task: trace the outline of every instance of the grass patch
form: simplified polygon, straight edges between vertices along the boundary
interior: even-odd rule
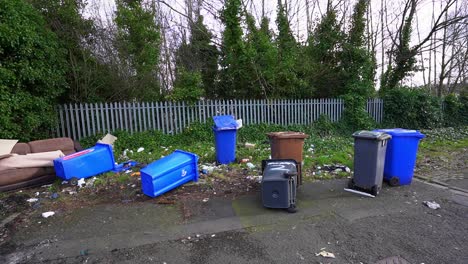
[[[341,128],[340,124],[330,124],[322,120],[322,124],[308,126],[304,125],[285,126],[261,124],[257,125],[249,125],[238,130],[236,155],[238,160],[248,159],[259,169],[262,160],[268,159],[271,153],[267,133],[281,131],[293,131],[304,132],[310,136],[305,141],[303,152],[304,156],[304,171],[318,166],[341,164],[353,168],[354,142],[350,131]],[[118,131],[113,134],[118,137],[114,147],[116,161],[121,162],[132,159],[142,163],[149,163],[168,155],[177,149],[183,150],[197,154],[201,164],[215,162],[215,149],[212,123],[208,122],[207,124],[196,123],[191,125],[178,135],[168,135],[158,131],[148,131],[131,134],[123,131]],[[427,137],[421,141],[419,155],[433,155],[443,156],[448,152],[468,147],[468,126],[459,128],[446,128],[430,130],[421,130]],[[102,135],[98,135],[81,140],[83,147],[91,147]],[[121,175],[116,177],[118,182],[127,182],[129,175]],[[246,164],[230,164],[234,168],[244,168]],[[247,142],[255,144],[254,148],[247,148],[243,145]],[[226,177],[221,173],[215,173],[215,177]],[[145,148],[143,152],[137,153],[137,149],[141,147]],[[127,158],[122,155],[126,149]],[[334,177],[344,177],[344,175],[334,175]],[[323,175],[319,178],[327,178],[328,176]]]

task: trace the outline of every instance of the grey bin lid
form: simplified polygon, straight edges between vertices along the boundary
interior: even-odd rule
[[[392,137],[392,136],[384,132],[370,131],[366,130],[362,130],[360,131],[356,131],[353,135],[354,138],[368,139],[381,140],[379,141],[391,139]]]

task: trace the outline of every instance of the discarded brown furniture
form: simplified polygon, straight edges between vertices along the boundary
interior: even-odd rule
[[[0,170],[0,191],[5,191],[12,190],[29,186],[47,184],[53,182],[56,177],[54,167],[36,167],[32,168],[19,168],[3,170]],[[55,138],[53,139],[39,140],[26,143],[17,143],[12,150],[11,153],[23,155],[30,153],[36,153],[60,150],[66,155],[73,153],[81,149],[81,146],[76,142],[69,138]]]

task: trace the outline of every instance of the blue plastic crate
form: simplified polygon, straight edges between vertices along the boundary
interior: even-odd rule
[[[93,147],[54,160],[54,167],[57,176],[65,180],[69,180],[73,178],[86,178],[100,174],[114,169],[115,163],[111,145],[98,143]]]
[[[141,175],[142,190],[144,194],[154,198],[177,187],[190,181],[198,181],[199,174],[197,165],[198,161],[198,155],[180,150],[175,150],[173,153],[148,165],[140,171]]]

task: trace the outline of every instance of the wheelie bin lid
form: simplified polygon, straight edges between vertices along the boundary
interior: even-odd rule
[[[401,136],[412,137],[421,138],[421,139],[425,137],[425,135],[419,132],[421,131],[417,130],[414,130],[398,128],[395,128],[391,129],[379,129],[373,130],[379,132],[384,132],[393,136]]]
[[[215,125],[213,128],[215,130],[229,130],[236,129],[238,128],[238,124],[234,116],[230,115],[222,115],[218,116],[213,116],[213,118]]]
[[[270,137],[268,138],[274,138],[287,139],[285,138],[292,139],[304,139],[310,137],[306,134],[301,132],[287,131],[283,131],[285,132],[274,132],[268,133],[266,134]]]
[[[391,135],[384,132],[375,131],[361,130],[359,131],[357,131],[351,135],[355,138],[371,139],[378,140],[387,140],[392,138],[392,136]]]

